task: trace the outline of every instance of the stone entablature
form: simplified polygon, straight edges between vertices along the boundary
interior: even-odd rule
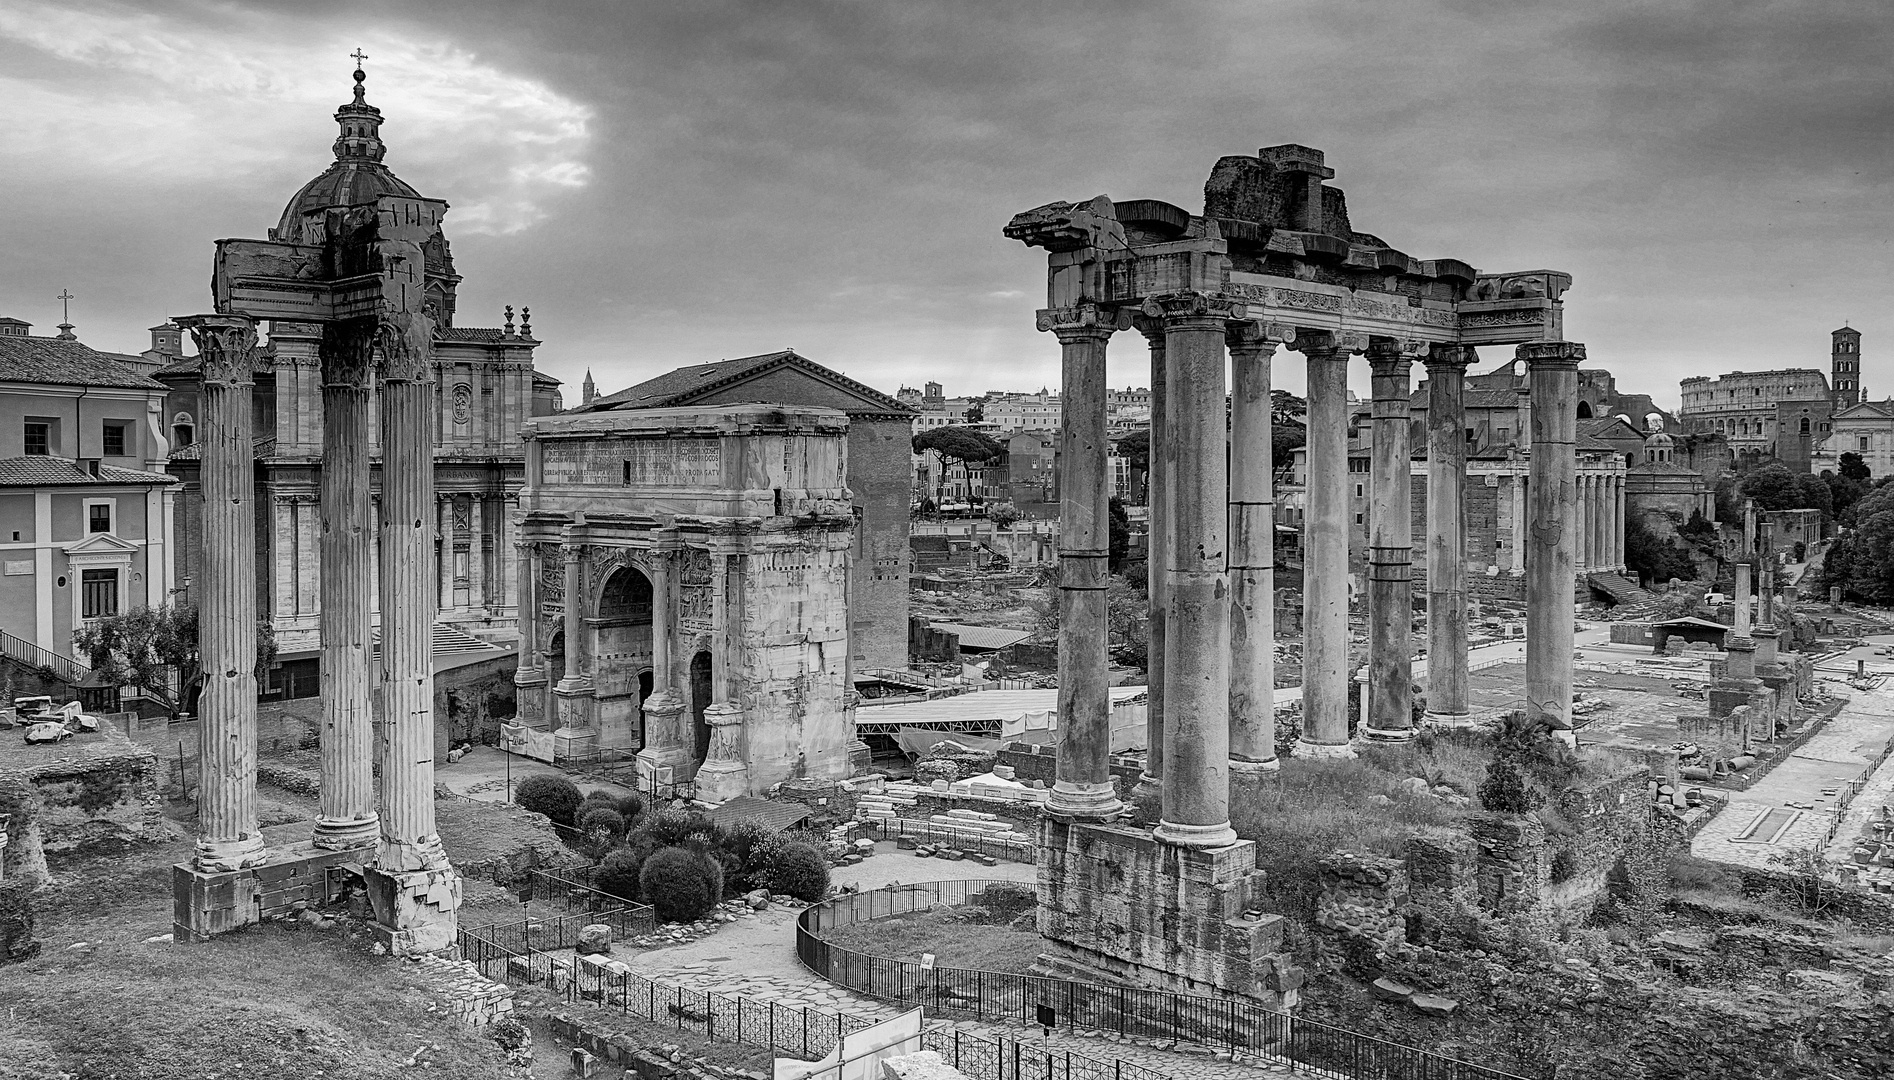
[[[715,803],[798,777],[847,777],[854,721],[846,705],[847,573],[854,526],[846,483],[848,417],[836,410],[745,405],[560,414],[539,419],[526,430],[528,473],[517,524],[523,621],[521,664],[516,678],[521,722],[553,732],[561,754],[580,759],[597,754],[638,755],[641,770],[661,785],[695,780],[698,798]]]

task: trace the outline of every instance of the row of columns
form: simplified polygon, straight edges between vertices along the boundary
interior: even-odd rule
[[[1308,364],[1303,720],[1298,756],[1352,756],[1348,725],[1348,583],[1347,364],[1351,353],[1368,353],[1373,380],[1374,430],[1368,595],[1370,643],[1366,739],[1402,739],[1412,735],[1410,368],[1421,357],[1429,371],[1429,703],[1437,714],[1467,712],[1464,507],[1465,445],[1460,430],[1469,347],[1400,342],[1251,322],[1242,303],[1193,291],[1148,299],[1135,321],[1150,345],[1152,387],[1148,753],[1143,785],[1160,791],[1159,839],[1184,847],[1213,847],[1235,842],[1228,815],[1231,780],[1274,767],[1270,361],[1277,346],[1292,340]],[[1135,320],[1124,310],[1084,303],[1039,312],[1039,328],[1056,334],[1063,352],[1058,766],[1048,810],[1065,818],[1107,820],[1122,810],[1111,781],[1106,665],[1105,357],[1109,337]],[[1576,368],[1584,346],[1550,341],[1519,347],[1531,375],[1531,523],[1528,532],[1528,713],[1569,729],[1571,671]],[[1234,384],[1225,421],[1224,352],[1228,347]]]
[[[1624,567],[1623,537],[1624,531],[1624,475],[1608,473],[1578,473],[1577,478],[1577,505],[1579,522],[1577,564],[1581,570],[1616,570]]]
[[[378,842],[376,866],[390,873],[446,868],[434,821],[431,636],[436,597],[432,576],[433,394],[428,323],[418,316],[409,320],[358,319],[325,324],[322,342],[325,459],[320,484],[320,608],[323,721],[321,802],[313,842],[336,850]],[[194,863],[206,872],[237,870],[266,860],[256,804],[256,552],[251,404],[257,344],[255,323],[241,316],[201,315],[180,319],[203,357],[202,479],[206,552],[200,608],[200,650],[206,685],[201,704],[200,832]],[[377,570],[369,495],[369,429],[376,353],[381,361],[384,484]],[[381,798],[376,802],[370,670],[372,582],[378,587],[383,627],[381,674]]]

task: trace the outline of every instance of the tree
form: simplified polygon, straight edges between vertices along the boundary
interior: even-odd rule
[[[988,520],[998,528],[1008,528],[1024,516],[1011,500],[991,504],[986,507],[985,514]]]
[[[1146,499],[1148,503],[1148,484],[1150,457],[1150,428],[1140,428],[1121,437],[1116,444],[1116,451],[1119,456],[1127,459],[1133,472],[1138,476],[1146,493]]]
[[[1293,452],[1307,444],[1306,421],[1307,408],[1305,400],[1283,390],[1271,390],[1272,471],[1279,481],[1286,477],[1293,463]]]
[[[1800,488],[1797,477],[1782,463],[1772,462],[1749,473],[1742,478],[1739,485],[1741,496],[1745,499],[1754,501],[1758,510],[1770,511],[1800,508]]]
[[[1838,463],[1841,478],[1850,480],[1867,481],[1871,479],[1871,471],[1859,454],[1850,452],[1844,452],[1839,456]]]
[[[1624,530],[1624,556],[1626,566],[1643,580],[1655,584],[1667,582],[1673,578],[1689,580],[1695,577],[1695,568],[1687,553],[1671,545],[1651,531],[1638,515],[1627,515]]]
[[[940,501],[945,502],[945,476],[949,459],[970,463],[989,461],[1003,454],[1005,450],[1000,443],[985,433],[960,425],[947,425],[926,430],[914,436],[912,442],[913,449],[918,452],[932,452],[937,455],[940,466],[936,491]]]
[[[1115,574],[1121,572],[1129,549],[1129,522],[1127,512],[1121,499],[1116,496],[1111,496],[1108,505],[1108,570]]]
[[[984,421],[984,401],[975,401],[970,403],[965,412],[964,419],[969,423],[976,423]]]
[[[135,688],[164,706],[173,719],[194,708],[204,680],[199,657],[199,617],[195,606],[164,606],[159,608],[139,607],[119,615],[96,619],[73,633],[74,643],[95,673],[114,686]],[[278,651],[270,623],[258,623],[254,671],[260,688]]]

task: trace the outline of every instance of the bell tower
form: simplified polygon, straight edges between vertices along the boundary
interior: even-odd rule
[[[1859,403],[1861,399],[1860,370],[1860,331],[1845,327],[1831,332],[1831,388],[1834,407],[1838,410]]]

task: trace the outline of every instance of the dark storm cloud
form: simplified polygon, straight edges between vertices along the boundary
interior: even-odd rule
[[[489,5],[157,9],[159,23],[239,28],[210,47],[319,37],[299,63],[338,91],[302,104],[282,161],[179,182],[115,183],[110,206],[75,203],[98,179],[63,175],[57,159],[0,174],[35,222],[4,226],[9,251],[34,250],[0,277],[10,313],[67,283],[96,297],[94,342],[203,303],[202,274],[214,236],[260,233],[292,190],[327,158],[328,112],[346,86],[348,28],[356,24],[462,54],[454,79],[489,69],[545,91],[546,101],[481,126],[520,126],[500,162],[486,149],[492,130],[446,132],[441,116],[389,111],[390,163],[412,183],[451,202],[466,322],[493,322],[501,303],[532,303],[552,373],[573,380],[589,365],[610,389],[672,366],[790,346],[887,389],[936,377],[957,391],[1036,387],[1056,380],[1056,346],[1031,330],[1044,261],[998,234],[1011,212],[1054,199],[1158,197],[1195,209],[1215,157],[1285,141],[1323,147],[1359,227],[1421,257],[1456,256],[1489,270],[1549,266],[1575,273],[1567,330],[1633,389],[1671,399],[1679,376],[1707,371],[1825,363],[1826,331],[1849,319],[1868,334],[1867,384],[1880,390],[1875,341],[1894,351],[1894,320],[1885,313],[1890,15],[1873,4],[1123,3],[704,3]],[[65,108],[88,139],[112,136],[90,87],[100,68],[68,61],[0,26],[0,49],[25,63],[54,114]],[[175,94],[176,155],[204,134],[244,145],[211,92]],[[583,139],[541,144],[575,109],[585,113]],[[1138,381],[1136,349],[1125,339],[1112,381]],[[537,145],[568,171],[533,175]],[[372,90],[396,92],[369,47]],[[426,67],[401,66],[400,81],[429,79]],[[468,222],[469,204],[500,218]],[[139,176],[136,159],[106,163]]]

